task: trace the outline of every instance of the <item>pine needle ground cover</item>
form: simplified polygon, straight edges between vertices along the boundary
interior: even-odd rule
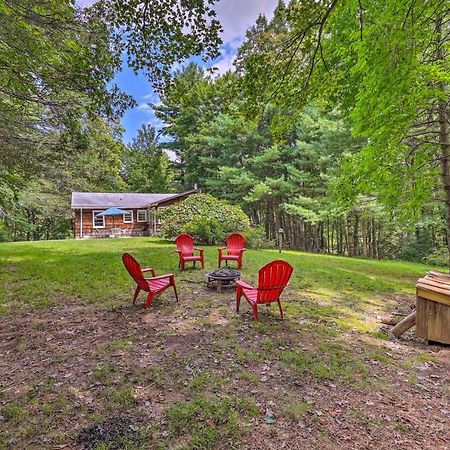
[[[290,252],[280,255],[295,267],[291,283],[284,296],[285,321],[281,321],[277,307],[260,307],[260,323],[253,322],[250,307],[243,301],[240,314],[236,314],[233,291],[219,293],[205,289],[205,271],[216,268],[217,248],[205,248],[206,268],[179,272],[173,244],[162,240],[143,238],[96,241],[63,241],[1,244],[0,249],[0,449],[19,448],[165,449],[224,448],[278,449],[283,448],[444,448],[450,444],[448,425],[450,418],[450,352],[447,346],[426,346],[410,333],[400,340],[389,338],[379,319],[390,312],[408,313],[414,305],[414,282],[432,267],[404,262],[375,261]],[[142,308],[143,296],[137,306],[130,303],[135,286],[121,264],[121,253],[129,251],[146,267],[154,267],[158,274],[174,272],[180,296],[178,305],[169,290],[156,299],[152,310]],[[276,250],[248,250],[244,256],[243,279],[255,283],[259,267],[280,256]]]

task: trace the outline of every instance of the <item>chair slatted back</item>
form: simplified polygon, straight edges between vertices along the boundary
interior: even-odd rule
[[[193,256],[194,240],[191,236],[185,233],[181,233],[175,240],[178,252],[179,251],[181,251],[182,256]]]
[[[148,284],[144,277],[142,273],[141,268],[138,262],[134,257],[127,253],[123,253],[122,260],[124,265],[130,275],[135,281],[138,286],[142,289],[148,291]]]
[[[244,245],[246,240],[244,236],[239,233],[233,233],[228,236],[226,241],[227,245],[227,251],[229,255],[238,255],[240,251],[244,248]]]
[[[288,283],[294,268],[287,262],[280,260],[276,260],[267,264],[259,270],[258,294],[257,301],[259,303],[266,303],[277,300]]]

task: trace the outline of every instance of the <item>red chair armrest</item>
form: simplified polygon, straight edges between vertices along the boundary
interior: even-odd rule
[[[157,276],[156,275],[156,273],[154,269],[152,268],[146,268],[141,270],[142,273],[151,272],[153,277]]]
[[[205,252],[204,251],[204,249],[194,247],[193,249],[200,252],[201,253]]]
[[[248,289],[257,290],[257,287],[254,287],[245,282],[241,280],[237,280],[236,283],[238,285],[242,287],[243,288]]]
[[[174,275],[172,274],[164,274],[166,275],[162,275],[153,277],[147,281],[154,280],[158,280],[168,278],[174,278]]]
[[[218,250],[222,250],[222,251],[226,249],[228,247],[221,247],[219,248],[218,249]]]

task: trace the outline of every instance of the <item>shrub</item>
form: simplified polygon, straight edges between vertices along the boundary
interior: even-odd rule
[[[275,247],[275,242],[266,238],[265,231],[261,225],[256,227],[252,227],[247,229],[243,233],[246,239],[246,244],[244,245],[248,248],[257,249],[266,249]]]
[[[424,262],[431,265],[442,266],[447,266],[448,264],[449,257],[448,255],[448,251],[447,247],[440,247],[425,257],[423,259],[423,263]]]
[[[246,230],[249,226],[249,220],[247,216],[240,207],[228,204],[208,194],[193,194],[183,201],[173,205],[160,211],[159,215],[162,221],[162,232],[165,237],[172,239],[182,232],[186,232],[193,236],[197,243],[202,244],[220,244],[229,233]]]
[[[224,232],[220,223],[217,219],[208,219],[201,217],[197,217],[187,223],[183,228],[182,226],[182,231],[189,234],[194,237],[200,243],[211,245],[217,243],[222,242],[227,234]]]

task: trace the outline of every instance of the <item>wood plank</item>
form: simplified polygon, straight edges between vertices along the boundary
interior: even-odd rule
[[[450,274],[434,271],[431,271],[427,273],[426,277],[430,277],[439,280],[444,283],[450,284]]]
[[[441,343],[442,325],[442,317],[440,313],[442,305],[431,300],[428,304],[427,315],[427,334],[428,340],[436,341]]]
[[[417,296],[447,305],[450,305],[450,297],[445,290],[441,290],[436,288],[430,289],[425,285],[417,285],[416,290]]]
[[[441,313],[441,320],[442,324],[441,335],[441,339],[439,342],[445,343],[450,345],[450,307],[449,307],[445,305],[440,305],[442,306]]]
[[[417,285],[415,286],[424,287],[422,288],[433,290],[447,292],[447,296],[448,294],[450,297],[450,284],[447,288],[447,285],[442,285],[444,284],[431,280],[432,279],[422,278],[424,279],[419,279]]]
[[[417,336],[423,339],[427,339],[427,307],[429,301],[425,299],[418,296],[416,300],[416,323],[415,332]]]

